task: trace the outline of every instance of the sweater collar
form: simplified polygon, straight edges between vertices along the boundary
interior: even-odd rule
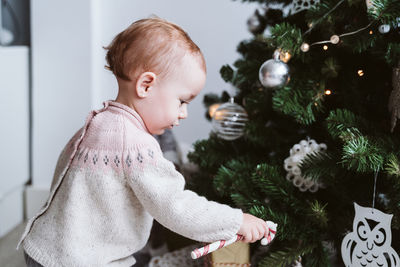
[[[134,118],[138,123],[141,128],[145,131],[149,133],[149,131],[146,126],[143,120],[139,114],[133,109],[125,105],[118,102],[112,100],[108,100],[108,101],[103,102],[104,108],[105,109],[109,106],[111,106],[119,108],[127,112],[134,117]]]

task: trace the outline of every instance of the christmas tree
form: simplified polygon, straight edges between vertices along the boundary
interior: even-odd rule
[[[393,215],[390,226],[392,239],[388,246],[400,252],[400,127],[395,123],[400,116],[400,0],[279,0],[275,1],[259,0],[260,6],[248,21],[248,27],[255,37],[238,44],[238,52],[242,55],[232,66],[226,65],[221,68],[221,77],[235,88],[234,103],[221,106],[208,117],[213,123],[215,131],[207,139],[196,142],[189,159],[200,167],[189,187],[209,198],[238,207],[258,217],[278,223],[278,233],[273,243],[257,259],[257,266],[288,266],[301,258],[302,266],[330,266],[334,256],[341,265],[342,240],[350,232],[359,231],[359,240],[366,240],[364,228],[375,229],[363,221],[354,230],[355,204]],[[215,103],[229,102],[231,96],[226,91],[221,95],[209,94],[204,99],[205,106],[211,110]],[[378,259],[397,266],[390,252]],[[375,236],[389,241],[390,234],[381,230]],[[354,242],[350,252],[356,254],[357,246]],[[359,266],[353,261],[351,266]]]

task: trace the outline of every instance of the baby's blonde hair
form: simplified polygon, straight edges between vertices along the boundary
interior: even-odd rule
[[[178,64],[183,57],[188,52],[195,56],[199,61],[202,68],[206,71],[206,65],[203,55],[198,46],[194,43],[186,32],[177,25],[157,17],[150,17],[152,18],[142,19],[135,22],[115,37],[109,46],[105,47],[107,51],[106,58],[108,64],[106,68],[113,72],[116,77],[124,80],[131,81],[131,76],[136,80],[138,75],[146,71],[150,71],[161,76],[165,76],[172,70],[174,65]]]

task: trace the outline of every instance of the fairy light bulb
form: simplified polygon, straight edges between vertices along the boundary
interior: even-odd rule
[[[332,44],[336,44],[339,43],[340,39],[338,35],[332,35],[330,39],[330,41]]]
[[[215,112],[221,104],[219,103],[214,103],[216,104],[212,104],[209,108],[209,114],[211,118],[212,118],[215,113]]]
[[[325,89],[325,95],[331,95],[332,93],[333,92],[329,89]]]
[[[283,50],[280,48],[279,47],[276,51],[278,54],[279,52],[279,60],[285,63],[286,63],[290,60],[292,55],[288,52]]]
[[[310,47],[309,44],[305,43],[303,43],[300,48],[302,52],[308,52]]]
[[[360,77],[364,75],[364,71],[361,69],[357,71],[357,73]]]
[[[373,33],[372,29],[371,31],[370,29],[369,34],[372,35]]]
[[[324,51],[328,50],[328,46],[326,45],[325,45],[323,46],[323,50],[326,50]]]
[[[283,52],[283,50],[280,54],[280,60],[284,62],[285,63],[286,63],[290,60],[291,56],[292,55],[288,52]]]

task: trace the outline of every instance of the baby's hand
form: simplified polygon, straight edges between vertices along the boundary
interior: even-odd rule
[[[267,225],[265,221],[254,216],[250,214],[244,213],[243,216],[243,221],[241,226],[238,232],[238,234],[243,236],[243,240],[241,241],[248,243],[253,243],[263,238],[263,237],[267,237],[268,233],[267,229],[268,229]]]

